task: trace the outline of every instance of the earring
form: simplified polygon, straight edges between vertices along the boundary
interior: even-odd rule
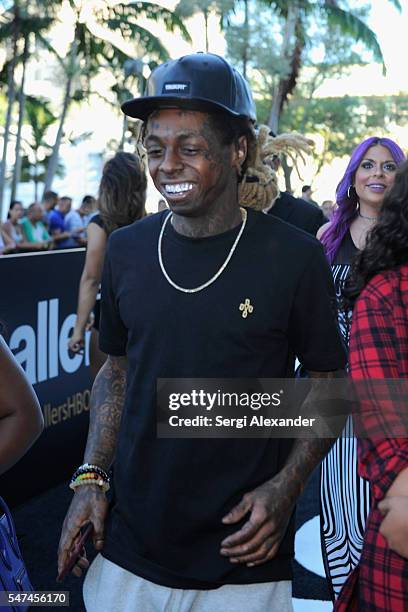
[[[350,200],[351,196],[350,192],[351,188],[355,188],[353,187],[355,186],[351,185],[348,187],[347,194],[347,195]]]

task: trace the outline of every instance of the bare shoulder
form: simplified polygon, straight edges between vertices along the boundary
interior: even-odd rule
[[[320,241],[322,237],[327,230],[331,227],[332,223],[330,221],[321,226],[317,232],[316,237]]]
[[[88,244],[90,242],[96,244],[106,244],[107,240],[107,236],[105,230],[95,223],[89,223],[87,227]]]

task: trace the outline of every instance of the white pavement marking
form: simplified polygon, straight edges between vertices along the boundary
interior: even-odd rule
[[[318,515],[303,524],[302,527],[296,532],[295,541],[295,560],[306,569],[323,578],[325,578],[325,574],[321,551],[320,528],[320,520]]]

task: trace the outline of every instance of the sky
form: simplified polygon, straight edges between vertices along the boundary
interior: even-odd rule
[[[401,72],[405,72],[401,68],[401,58],[406,57],[408,50],[408,39],[407,35],[408,17],[408,4],[407,0],[400,0],[403,12],[399,13],[388,0],[373,0],[369,22],[370,27],[375,31],[383,51],[384,57],[390,73]]]
[[[402,66],[402,58],[408,55],[408,0],[400,0],[404,8],[400,14],[389,0],[374,0],[371,4],[371,12],[367,23],[376,34],[382,50],[387,70],[386,76],[382,76],[382,68],[377,65],[371,65],[355,69],[353,74],[336,82],[332,81],[324,86],[319,95],[340,95],[346,93],[350,95],[384,95],[398,94],[402,92],[408,93],[408,72]]]

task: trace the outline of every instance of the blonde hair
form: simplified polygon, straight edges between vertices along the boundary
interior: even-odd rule
[[[279,195],[279,191],[276,171],[269,165],[274,156],[278,156],[283,153],[288,156],[299,174],[297,161],[299,157],[305,163],[305,155],[311,154],[314,142],[298,133],[287,133],[274,137],[268,125],[260,125],[257,130],[255,144],[249,147],[246,168],[239,185],[239,204],[258,210],[269,209]]]

